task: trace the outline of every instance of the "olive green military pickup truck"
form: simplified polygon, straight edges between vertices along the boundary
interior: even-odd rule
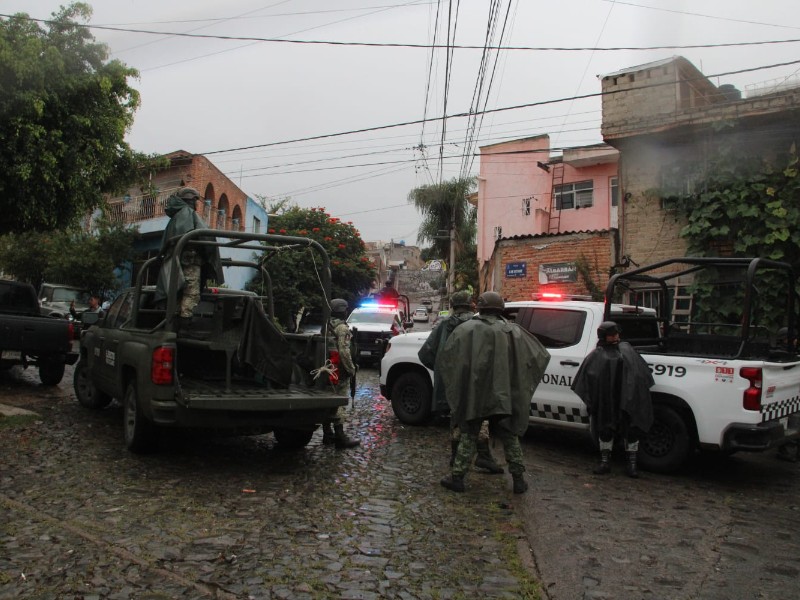
[[[84,331],[81,341],[80,359],[75,369],[74,386],[79,403],[90,409],[103,409],[114,397],[123,403],[125,446],[134,453],[151,451],[160,437],[177,427],[227,431],[246,435],[273,432],[280,446],[299,449],[309,442],[316,427],[350,399],[336,391],[325,365],[339,362],[323,328],[322,333],[283,333],[275,323],[269,273],[264,264],[228,261],[222,263],[225,268],[262,268],[267,295],[221,288],[203,289],[189,322],[178,320],[180,270],[168,270],[166,301],[156,302],[156,288],[141,285],[143,276],[151,266],[158,267],[163,259],[156,257],[143,264],[134,287],[122,293],[98,322]],[[280,250],[315,251],[322,294],[330,301],[330,276],[328,255],[319,243],[306,238],[205,229],[190,232],[175,240],[174,257],[187,248],[232,247],[247,249],[269,256]],[[328,306],[323,308],[324,323],[330,317]]]
[[[72,351],[73,331],[73,324],[65,320],[55,319],[40,315],[37,297],[34,289],[30,284],[8,280],[0,280],[0,370],[10,369],[14,365],[38,367],[39,376],[43,385],[50,386],[56,385],[61,381],[65,371],[65,364],[74,364],[78,356]]]

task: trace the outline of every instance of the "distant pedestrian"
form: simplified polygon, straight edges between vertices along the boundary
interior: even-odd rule
[[[597,328],[598,341],[596,349],[586,357],[579,369],[571,387],[585,404],[599,436],[600,463],[594,470],[594,474],[607,474],[611,471],[610,460],[615,436],[623,438],[627,455],[626,472],[631,477],[638,478],[637,457],[640,439],[651,427],[653,420],[652,402],[649,389],[655,384],[647,363],[629,343],[620,341],[620,329],[614,321],[605,321]]]
[[[338,381],[336,387],[338,393],[348,393],[350,386],[350,379],[356,375],[357,369],[353,359],[351,350],[352,342],[352,334],[345,320],[347,315],[348,305],[347,301],[343,299],[335,299],[331,301],[331,315],[329,326],[339,358],[339,364],[337,369]],[[348,437],[344,431],[344,407],[340,406],[332,418],[323,422],[323,444],[333,444],[336,448],[343,449],[351,448],[359,445],[360,441]]]
[[[437,358],[449,337],[456,327],[470,320],[475,315],[471,294],[467,291],[460,291],[453,294],[450,299],[451,314],[441,319],[436,327],[432,330],[419,352],[418,356],[423,365],[434,371],[432,410],[436,412],[445,412],[449,410],[441,372],[441,365],[437,365]],[[475,466],[494,474],[501,474],[505,471],[498,465],[493,456],[490,449],[488,423],[484,421],[478,439]],[[456,423],[451,425],[451,456],[450,465],[453,465],[461,436],[461,430]]]
[[[450,477],[442,478],[441,485],[455,492],[465,492],[464,479],[477,448],[479,431],[484,420],[488,420],[493,434],[502,442],[507,463],[513,479],[513,493],[524,493],[529,488],[524,476],[525,467],[519,437],[527,430],[531,399],[551,356],[538,340],[526,330],[502,317],[505,302],[498,293],[491,291],[482,293],[477,302],[479,314],[454,329],[438,358],[453,423],[459,427],[462,433]]]
[[[99,295],[95,294],[91,294],[88,303],[88,308],[82,312],[98,313],[102,313],[101,300]],[[80,320],[80,316],[82,313],[77,313],[75,306],[75,301],[74,299],[70,302],[69,311],[73,319]]]

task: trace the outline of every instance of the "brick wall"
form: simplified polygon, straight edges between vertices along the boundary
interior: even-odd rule
[[[556,291],[571,294],[588,294],[589,291],[579,276],[576,283],[553,283],[543,285],[539,283],[539,265],[546,263],[564,263],[573,262],[582,255],[586,258],[590,266],[594,282],[603,289],[607,283],[610,269],[614,261],[613,232],[567,234],[548,236],[538,236],[530,238],[502,240],[495,249],[494,270],[485,281],[481,281],[481,290],[494,289],[509,301],[530,299],[533,292]],[[509,278],[505,276],[505,265],[511,263],[526,263],[526,278]]]

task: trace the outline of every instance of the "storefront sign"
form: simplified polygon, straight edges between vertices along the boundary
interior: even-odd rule
[[[527,262],[519,262],[517,263],[507,263],[505,266],[505,276],[508,278],[522,278],[526,277],[527,271]]]
[[[575,262],[566,262],[564,263],[544,263],[539,265],[539,283],[543,284],[561,282],[577,282],[577,268]]]

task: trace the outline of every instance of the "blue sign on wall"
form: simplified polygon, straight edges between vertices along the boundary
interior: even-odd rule
[[[518,263],[507,263],[505,266],[505,274],[506,278],[522,278],[526,277],[527,271],[527,262],[520,262]]]

